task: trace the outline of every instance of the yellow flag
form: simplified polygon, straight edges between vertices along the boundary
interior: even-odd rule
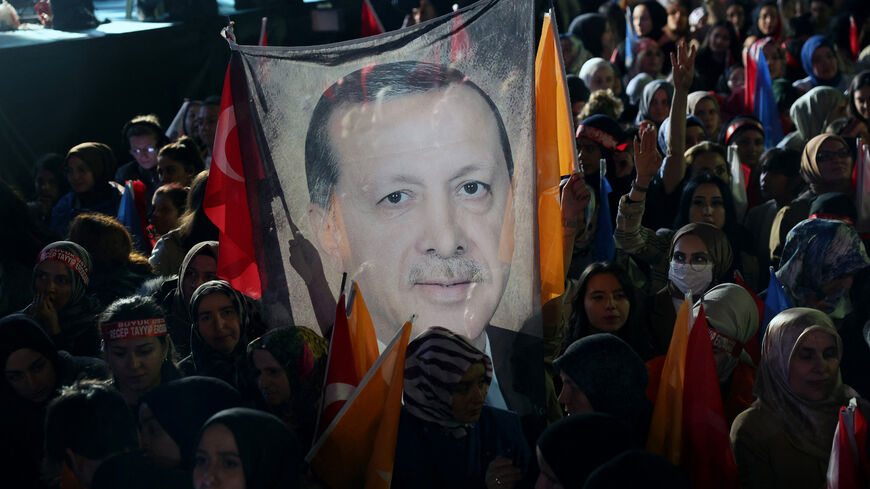
[[[576,153],[570,107],[560,46],[551,11],[545,18],[535,64],[535,99],[538,222],[540,253],[541,298],[542,304],[564,293],[564,260],[559,185],[561,175],[570,175],[575,167]]]
[[[332,489],[358,488],[375,489],[388,489],[391,483],[401,404],[405,356],[411,330],[411,322],[407,322],[397,333],[390,344],[372,367],[333,421],[308,454],[306,458],[316,476]]]
[[[348,328],[352,347],[354,354],[354,364],[358,380],[362,379],[376,361],[379,355],[377,340],[372,321],[358,283],[353,282],[351,292],[348,299]]]
[[[687,349],[688,345],[690,314],[690,305],[687,299],[681,306],[678,312],[671,340],[661,375],[661,380],[649,432],[647,444],[647,451],[665,457],[675,465],[680,466],[683,444],[683,399]]]

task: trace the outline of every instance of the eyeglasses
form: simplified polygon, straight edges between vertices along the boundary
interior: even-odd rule
[[[154,147],[147,147],[145,148],[131,148],[130,153],[134,155],[140,155],[144,153],[146,153],[150,155],[156,152],[156,148]]]
[[[818,151],[816,155],[816,163],[830,162],[838,158],[848,158],[851,154],[848,148],[843,148],[838,151]]]

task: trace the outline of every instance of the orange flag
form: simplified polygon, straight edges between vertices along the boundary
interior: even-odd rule
[[[372,321],[358,283],[353,281],[347,304],[349,312],[347,319],[357,378],[361,380],[378,358],[379,352],[376,336]]]
[[[552,22],[553,10],[545,17],[535,63],[535,99],[538,222],[540,255],[541,301],[545,303],[564,293],[564,261],[559,184],[561,175],[568,175],[573,172],[576,160],[576,153],[570,107],[564,69],[556,27]]]
[[[683,400],[686,358],[689,336],[690,312],[691,307],[689,297],[680,307],[662,372],[658,393],[649,432],[647,444],[647,451],[664,457],[679,467],[682,454],[683,440]]]
[[[334,489],[357,488],[376,489],[389,489],[391,481],[401,406],[405,356],[411,330],[410,320],[397,333],[390,344],[376,362],[333,421],[305,458],[314,473],[329,487]]]

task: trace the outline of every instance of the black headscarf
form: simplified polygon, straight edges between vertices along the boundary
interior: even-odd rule
[[[22,349],[31,349],[43,355],[54,367],[56,374],[56,383],[62,378],[62,363],[56,348],[46,333],[34,319],[24,314],[16,313],[0,319],[0,367],[5,368],[6,363],[11,354]],[[16,394],[4,375],[0,383],[2,387],[0,394],[4,400],[4,404],[11,402],[15,398],[17,402],[27,403]]]
[[[217,378],[198,376],[191,376],[166,383],[155,388],[143,397],[142,403],[147,404],[156,419],[167,433],[179,447],[181,456],[180,469],[192,469],[192,463],[200,428],[206,420],[218,412],[242,405],[242,398],[239,392],[229,384]]]
[[[193,324],[190,339],[192,360],[195,367],[196,374],[219,378],[229,383],[241,391],[245,391],[247,383],[243,373],[249,334],[250,319],[246,304],[241,294],[223,280],[214,280],[205,283],[198,287],[191,298],[189,309]],[[222,353],[215,350],[205,341],[199,330],[197,313],[201,300],[211,294],[222,294],[228,297],[239,318],[239,339],[232,352],[228,355]]]
[[[610,333],[599,333],[584,337],[574,342],[566,349],[565,353],[553,362],[555,368],[567,374],[586,396],[596,412],[611,414],[626,422],[632,430],[634,439],[645,442],[652,412],[652,406],[645,394],[649,379],[649,374],[642,359],[625,341]]]
[[[191,324],[193,321],[189,310],[190,297],[184,297],[183,282],[185,274],[193,259],[197,256],[203,255],[218,259],[219,243],[215,241],[204,241],[194,245],[186,254],[179,268],[175,288],[163,301],[164,308],[168,309],[167,318],[167,327],[176,349],[183,357],[190,353]]]
[[[604,15],[596,13],[586,13],[573,19],[567,31],[582,41],[583,47],[595,57],[600,57],[609,58],[611,53],[602,53],[603,48],[601,40],[606,28],[607,23],[607,19]]]
[[[616,487],[642,487],[646,489],[689,489],[689,484],[687,478],[680,470],[663,457],[648,452],[644,450],[629,450],[615,457],[590,474],[583,489],[608,489]]]
[[[667,11],[657,0],[646,0],[635,4],[632,8],[632,13],[638,6],[642,5],[646,7],[649,12],[652,23],[652,30],[643,37],[648,37],[658,42],[663,37],[663,29],[667,24]]]
[[[94,180],[94,185],[92,193],[101,196],[105,194],[111,195],[112,189],[109,183],[112,179],[117,166],[117,161],[111,148],[103,143],[91,142],[87,142],[78,145],[71,148],[66,157],[65,161],[68,161],[70,157],[75,156],[82,160],[92,172]]]
[[[628,430],[620,420],[613,416],[601,413],[589,413],[568,416],[550,425],[538,439],[537,445],[545,461],[565,488],[581,488],[591,473],[597,468],[619,454],[631,448],[631,444]]]
[[[299,443],[293,434],[279,418],[267,413],[246,408],[233,408],[218,413],[205,422],[200,433],[199,440],[208,427],[218,424],[224,425],[233,433],[243,467],[247,489],[293,489],[299,486],[303,454]]]

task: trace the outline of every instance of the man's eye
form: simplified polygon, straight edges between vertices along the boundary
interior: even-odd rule
[[[381,203],[386,202],[392,204],[398,204],[407,200],[409,196],[404,192],[400,191],[396,191],[389,194],[378,202]]]
[[[467,195],[471,196],[480,195],[489,190],[490,186],[478,181],[474,181],[472,182],[468,182],[463,184],[461,188],[461,192]]]

